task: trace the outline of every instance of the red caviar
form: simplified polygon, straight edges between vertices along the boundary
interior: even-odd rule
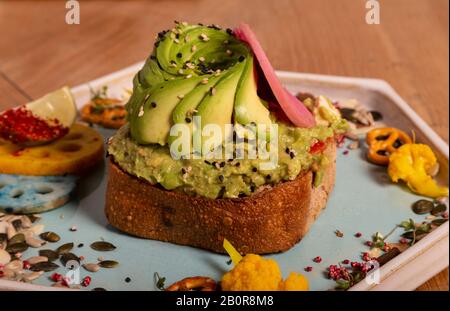
[[[68,128],[61,125],[57,119],[51,120],[45,120],[35,116],[33,113],[24,106],[14,109],[10,109],[0,114],[0,137],[2,138],[18,144],[28,142],[47,141],[59,138],[67,134],[69,130]]]

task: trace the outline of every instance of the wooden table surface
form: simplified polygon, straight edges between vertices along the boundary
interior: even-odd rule
[[[0,1],[0,109],[23,103],[64,85],[76,85],[123,68],[146,58],[151,50],[154,36],[158,31],[171,27],[173,20],[193,22],[213,23],[228,27],[236,25],[241,21],[249,23],[258,36],[275,69],[336,75],[379,78],[388,81],[398,92],[441,137],[448,142],[449,78],[449,31],[448,0],[380,0],[381,24],[368,26],[365,21],[365,0],[228,0],[224,1],[190,0],[159,1],[80,1],[81,9],[81,25],[66,25],[65,20],[65,1]],[[448,268],[419,288],[419,290],[448,290]]]

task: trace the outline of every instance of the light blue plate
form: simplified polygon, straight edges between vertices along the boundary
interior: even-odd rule
[[[154,279],[155,271],[167,279],[166,286],[185,277],[200,275],[210,276],[217,280],[231,267],[226,264],[229,257],[194,248],[138,238],[121,233],[109,225],[104,214],[104,204],[106,176],[104,163],[88,177],[79,181],[77,199],[60,208],[43,214],[41,222],[46,225],[46,230],[57,232],[61,237],[60,243],[48,244],[42,248],[55,248],[67,242],[84,243],[84,247],[73,249],[74,254],[85,257],[85,262],[96,262],[99,256],[118,261],[120,265],[114,269],[102,269],[96,273],[90,273],[80,268],[80,278],[90,274],[93,283],[86,289],[101,287],[111,290],[156,290]],[[328,204],[305,238],[288,252],[269,256],[277,260],[285,277],[292,271],[303,273],[309,278],[311,290],[328,290],[334,288],[334,282],[326,278],[325,269],[331,264],[335,264],[344,259],[360,260],[360,253],[369,249],[363,244],[374,233],[378,231],[385,234],[401,221],[412,218],[420,222],[425,217],[415,215],[409,208],[419,197],[389,182],[385,169],[369,164],[364,158],[364,149],[353,150],[347,155],[342,154],[345,149],[338,149],[336,185]],[[94,251],[89,247],[90,243],[102,239],[114,243],[118,249],[108,252]],[[41,277],[35,284],[49,285],[53,283],[45,277]],[[320,256],[324,259],[319,265],[311,261],[315,256]],[[27,257],[37,254],[37,250],[31,249],[23,256]],[[114,131],[102,130],[105,139],[112,135]],[[399,240],[400,229],[389,240],[394,241]],[[340,238],[335,235],[335,229],[344,232],[344,237]],[[305,266],[313,266],[313,272],[304,272]],[[360,232],[364,235],[360,238],[354,237],[355,232]],[[67,272],[63,267],[56,271],[63,274]],[[75,232],[69,231],[73,225],[79,229]],[[124,282],[127,277],[131,277],[131,283]]]

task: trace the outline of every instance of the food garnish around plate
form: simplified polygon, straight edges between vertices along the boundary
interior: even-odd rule
[[[22,145],[38,145],[45,144],[62,137],[68,133],[70,127],[76,119],[77,111],[72,95],[68,87],[64,87],[23,106],[18,107],[5,111],[0,114],[0,138]]]
[[[134,78],[132,95],[126,106],[129,124],[122,127],[109,141],[110,170],[106,200],[106,214],[110,223],[120,230],[143,237],[199,247],[222,253],[221,237],[226,236],[232,241],[238,250],[247,253],[268,253],[288,250],[303,237],[326,203],[334,184],[336,150],[335,139],[346,131],[347,125],[327,98],[319,97],[317,111],[311,111],[299,100],[281,85],[253,32],[244,24],[234,30],[222,30],[218,27],[177,23],[173,29],[160,32],[151,55]],[[276,146],[271,149],[277,163],[270,167],[264,167],[265,160],[261,157],[251,158],[252,142],[265,133],[266,142],[273,141]],[[209,149],[204,141],[196,142],[197,135],[202,135],[210,125],[218,125],[221,136],[218,141],[222,151],[217,154],[218,146]],[[188,129],[187,144],[190,149],[176,158],[171,147],[183,137],[176,128]],[[277,137],[269,138],[270,130],[259,130],[260,126],[277,127]],[[233,149],[231,157],[221,153],[229,146]],[[242,139],[243,150],[239,150],[234,142]],[[227,132],[226,125],[234,126]],[[253,128],[247,132],[245,127]],[[200,146],[200,152],[194,149]]]
[[[124,101],[120,99],[109,97],[107,91],[108,90],[107,86],[104,86],[96,92],[91,89],[91,100],[83,106],[80,113],[83,121],[92,124],[96,124],[108,128],[118,129],[126,123],[127,112],[124,105]]]

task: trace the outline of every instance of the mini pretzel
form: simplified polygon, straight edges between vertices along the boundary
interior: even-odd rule
[[[124,106],[120,104],[122,101],[115,99],[108,98],[106,99],[96,99],[91,101],[82,108],[81,111],[82,120],[89,123],[98,124],[103,126],[107,128],[119,128],[126,123],[126,111]],[[101,110],[97,112],[95,111],[96,107]]]
[[[366,140],[369,147],[368,153],[368,157],[370,161],[376,164],[383,165],[389,165],[389,155],[395,151],[401,145],[409,143],[413,143],[411,139],[405,132],[395,128],[378,128],[374,129],[367,133]],[[400,141],[400,145],[396,145],[399,143]]]
[[[216,291],[216,282],[212,279],[208,277],[197,276],[195,277],[189,277],[175,283],[164,290],[168,291]]]

